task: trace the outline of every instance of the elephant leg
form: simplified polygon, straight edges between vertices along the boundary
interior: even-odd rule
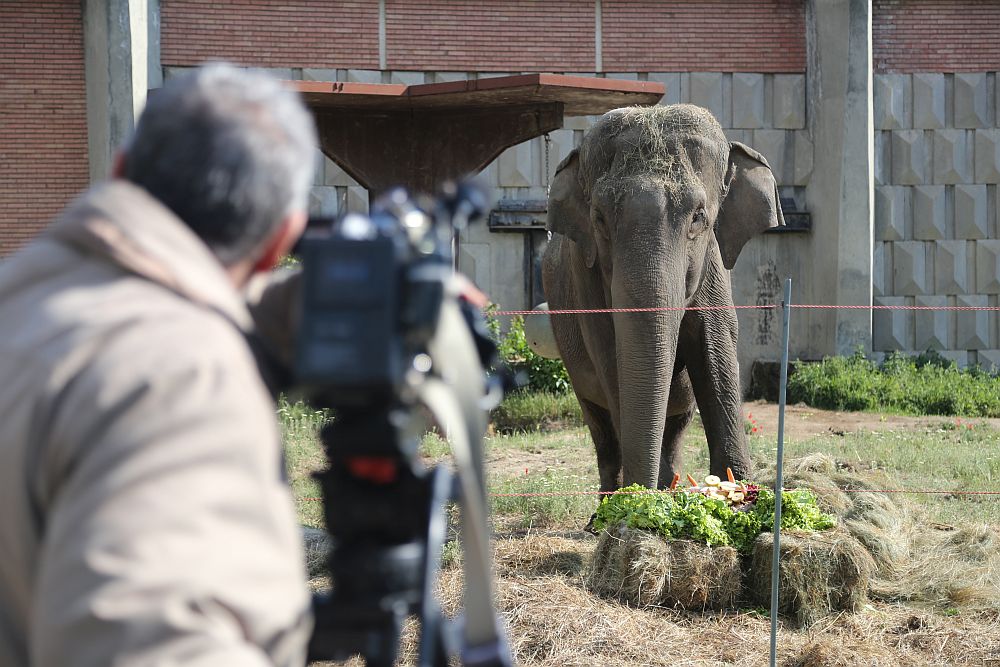
[[[728,466],[738,478],[749,479],[752,473],[747,439],[743,428],[742,405],[737,356],[737,320],[734,310],[722,309],[687,312],[682,325],[682,342],[687,368],[708,441],[711,473],[724,478]],[[733,303],[728,276],[721,271],[721,264],[718,270],[708,270],[702,290],[706,298],[697,299],[693,305],[715,306]]]
[[[621,448],[617,438],[609,412],[597,405],[581,397],[580,402],[584,421],[589,428],[595,445],[600,483],[600,492],[612,492],[622,487],[622,471]]]
[[[668,416],[666,420],[661,452],[658,483],[658,489],[666,489],[672,483],[674,474],[680,471],[682,463],[683,445],[683,436],[694,415],[694,406],[692,405],[686,412],[676,415]]]

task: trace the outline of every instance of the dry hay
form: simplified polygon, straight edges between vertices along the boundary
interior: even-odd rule
[[[956,528],[931,524],[918,508],[898,495],[866,492],[890,487],[892,481],[879,471],[853,472],[849,466],[825,455],[816,454],[788,461],[784,478],[784,488],[805,487],[813,490],[822,509],[837,515],[839,524],[864,546],[874,559],[876,571],[871,584],[871,593],[874,598],[890,602],[905,602],[931,605],[939,609],[960,608],[971,610],[1000,609],[1000,536],[995,529],[978,523]],[[763,484],[773,484],[773,468],[758,476]]]
[[[493,549],[498,581],[495,603],[505,625],[516,665],[545,667],[582,666],[631,667],[637,665],[656,667],[735,665],[741,667],[755,667],[766,663],[769,645],[769,620],[767,614],[754,611],[692,612],[659,608],[634,608],[586,591],[583,572],[597,542],[593,537],[575,532],[560,536],[533,533],[497,539]],[[778,664],[789,667],[816,667],[828,665],[870,665],[880,667],[914,667],[928,665],[991,665],[1000,657],[1000,613],[964,614],[948,617],[877,602],[863,614],[834,614],[804,631],[780,626],[778,640]],[[436,589],[446,611],[452,615],[460,604],[463,584],[460,567],[442,572]],[[401,665],[414,665],[417,639],[416,624],[408,620],[404,629]],[[343,663],[327,663],[323,665],[363,665],[359,659]]]
[[[666,540],[647,531],[630,529],[623,526],[615,530],[602,532],[586,575],[587,586],[598,595],[620,599],[635,606],[654,606],[677,607],[691,610],[720,609],[733,606],[741,590],[741,573],[739,553],[731,547],[712,547],[689,540]]]
[[[875,570],[874,560],[865,548],[846,532],[834,529],[825,531],[790,531],[782,533],[780,548],[778,599],[779,611],[794,618],[800,626],[809,626],[832,611],[858,611],[867,601],[867,593],[870,580]],[[769,607],[771,596],[771,582],[773,534],[768,532],[760,535],[753,545],[749,590],[755,603]]]
[[[617,199],[628,193],[635,184],[634,178],[655,179],[672,199],[679,197],[685,187],[689,187],[699,167],[694,164],[684,144],[693,137],[716,140],[702,145],[713,151],[719,178],[724,174],[728,142],[717,120],[707,109],[689,104],[638,106],[619,108],[605,114],[590,132],[582,147],[584,157],[580,163],[595,171],[584,174],[581,182],[585,184],[597,184]],[[593,159],[596,152],[601,159]]]

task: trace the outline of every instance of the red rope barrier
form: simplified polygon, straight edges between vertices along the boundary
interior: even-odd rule
[[[666,494],[686,491],[682,489],[675,491],[650,489],[642,491],[588,491],[554,492],[508,493],[489,493],[490,497],[519,497],[523,498],[540,497],[570,497],[611,495],[616,493],[623,494],[658,494],[662,493]],[[1000,491],[937,490],[891,489],[875,489],[841,488],[837,490],[847,493],[913,494],[915,495],[928,494],[962,496],[1000,496]],[[314,502],[323,500],[317,496],[297,499],[301,502]],[[791,491],[787,487],[784,491]]]
[[[556,315],[613,313],[636,313],[682,311],[746,310],[772,310],[782,308],[781,304],[768,304],[764,305],[701,306],[689,307],[652,307],[630,308],[580,309],[539,310],[498,310],[491,314],[495,316]],[[840,305],[818,304],[791,304],[791,309],[837,309],[860,310],[902,310],[925,311],[1000,311],[1000,306],[939,306],[895,305]]]

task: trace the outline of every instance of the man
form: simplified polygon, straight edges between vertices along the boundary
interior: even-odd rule
[[[301,234],[314,161],[315,129],[301,102],[270,77],[213,64],[174,78],[152,97],[111,180],[80,196],[40,238],[0,267],[0,665],[77,666],[302,664],[310,622],[299,534],[290,493],[282,479],[280,441],[272,404],[246,341],[254,326],[240,293],[251,277],[273,267]]]

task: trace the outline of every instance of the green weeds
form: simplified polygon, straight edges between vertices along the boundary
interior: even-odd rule
[[[961,370],[952,362],[933,352],[911,358],[893,352],[881,365],[869,360],[860,352],[848,357],[832,357],[815,364],[801,364],[789,379],[788,394],[790,403],[802,402],[818,408],[852,411],[880,411],[916,415],[954,415],[972,417],[1000,417],[1000,377],[975,368]]]

